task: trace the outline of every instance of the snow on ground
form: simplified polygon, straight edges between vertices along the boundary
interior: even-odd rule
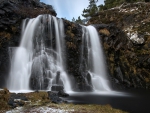
[[[145,40],[144,39],[142,36],[139,36],[138,32],[133,30],[133,26],[131,26],[129,27],[124,29],[124,30],[126,33],[129,39],[134,43],[143,44]],[[136,27],[135,25],[134,27]]]
[[[69,110],[59,109],[46,107],[32,108],[29,110],[26,111],[22,108],[24,107],[18,107],[13,110],[5,112],[8,113],[27,113],[25,112],[32,113],[38,113],[36,112],[41,113],[70,113],[75,111],[73,109]]]
[[[136,31],[134,32],[128,32],[127,35],[131,41],[132,40],[135,44],[135,42],[139,44],[143,44],[144,42],[144,38],[138,36],[138,32]]]

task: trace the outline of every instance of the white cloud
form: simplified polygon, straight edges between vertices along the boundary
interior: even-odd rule
[[[57,17],[61,18],[65,18],[69,20],[72,20],[73,17],[77,19],[79,15],[80,16],[81,16],[83,9],[88,7],[89,3],[89,0],[73,0],[75,1],[71,0],[39,0],[42,2],[52,5],[56,11],[57,15]],[[99,0],[97,4],[99,5],[104,3],[104,0]]]

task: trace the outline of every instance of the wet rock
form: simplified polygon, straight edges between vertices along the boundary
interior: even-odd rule
[[[5,11],[1,10],[0,11],[0,15],[4,15],[5,13]]]
[[[12,108],[18,107],[19,106],[23,106],[23,105],[26,103],[24,102],[29,100],[22,94],[18,94],[12,93],[10,96],[8,103]]]
[[[80,83],[78,83],[77,87],[78,88],[74,90],[78,91],[93,91],[93,87],[91,85]]]
[[[59,84],[60,78],[60,72],[58,70],[56,77],[56,84]]]
[[[9,19],[7,18],[3,18],[2,20],[1,18],[1,23],[4,24],[8,24],[9,26],[10,22],[9,24]]]
[[[48,94],[49,97],[52,102],[55,103],[59,104],[60,103],[67,102],[63,100],[64,99],[59,98],[58,93],[49,91]]]
[[[89,85],[92,86],[92,81],[90,73],[88,73],[87,76],[87,80]]]
[[[117,67],[115,71],[116,71],[116,77],[120,80],[118,81],[123,81],[123,75],[120,67]]]
[[[64,89],[64,87],[60,85],[55,84],[57,85],[52,85],[51,90],[54,91],[60,91]]]
[[[70,95],[66,93],[65,92],[64,90],[60,90],[58,93],[58,96],[61,97],[68,97]]]
[[[56,75],[57,76],[53,79],[52,84],[55,84],[57,87],[57,85],[62,86],[64,85],[63,82],[60,77],[60,71],[57,71]]]

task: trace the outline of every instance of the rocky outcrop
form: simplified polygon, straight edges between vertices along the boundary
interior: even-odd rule
[[[60,93],[58,94],[59,93],[53,92],[49,92],[51,91],[47,92],[49,97],[53,104],[54,103],[58,104],[60,103],[64,103],[68,102],[58,96],[64,97],[65,96],[60,95]],[[63,95],[65,95],[69,96],[69,95],[63,92]]]
[[[64,20],[65,30],[65,34],[66,34],[65,38],[66,42],[66,54],[67,52],[66,56],[67,62],[66,66],[67,64],[66,70],[67,68],[67,72],[70,76],[70,78],[72,78],[73,90],[86,91],[91,91],[92,89],[90,85],[87,85],[86,81],[83,74],[88,74],[84,71],[88,71],[86,70],[82,70],[80,66],[81,56],[81,50],[82,40],[83,42],[82,37],[82,27],[78,24]]]
[[[27,102],[28,100],[25,96],[24,94],[18,93],[20,94],[12,93],[11,93],[9,98],[8,105],[12,107],[13,108],[20,106],[24,106]]]
[[[81,76],[79,72],[79,68],[80,60],[79,62],[80,56],[80,50],[81,44],[82,30],[81,26],[77,25],[79,24],[72,23],[68,21],[64,20],[65,31],[66,37],[65,36],[66,44],[66,53],[67,53],[66,57],[68,57],[65,59],[69,59],[67,61],[67,68],[66,68],[68,73],[70,74],[68,75],[72,75],[73,79],[75,77],[77,80],[76,81],[82,80],[80,78]]]
[[[4,87],[6,82],[7,75],[9,74],[9,65],[11,56],[9,56],[9,47],[16,47],[19,45],[21,33],[21,24],[24,18],[33,18],[41,14],[50,14],[56,16],[56,13],[51,5],[47,5],[43,3],[39,2],[39,0],[1,0],[0,3],[0,87]]]

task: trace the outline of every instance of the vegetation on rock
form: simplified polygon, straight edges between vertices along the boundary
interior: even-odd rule
[[[10,108],[10,105],[9,107],[8,102],[10,95],[9,91],[5,88],[6,89],[0,89],[0,112],[3,111],[11,109]]]
[[[140,2],[136,2],[138,3],[125,3],[122,5],[107,10],[99,11],[97,15],[93,17],[89,20],[88,24],[106,24],[106,26],[102,28],[97,28],[102,39],[106,57],[107,58],[108,68],[110,70],[110,74],[114,79],[115,83],[119,83],[120,84],[124,87],[145,88],[149,89],[150,87],[150,71],[148,68],[150,64],[149,61],[150,57],[149,56],[150,52],[149,51],[149,46],[150,30],[149,28],[150,24],[150,20],[149,11],[150,3]]]
[[[100,10],[104,10],[109,9],[114,7],[119,6],[124,3],[132,3],[139,2],[143,2],[146,0],[104,0],[104,3],[106,4],[98,6],[100,7]]]

